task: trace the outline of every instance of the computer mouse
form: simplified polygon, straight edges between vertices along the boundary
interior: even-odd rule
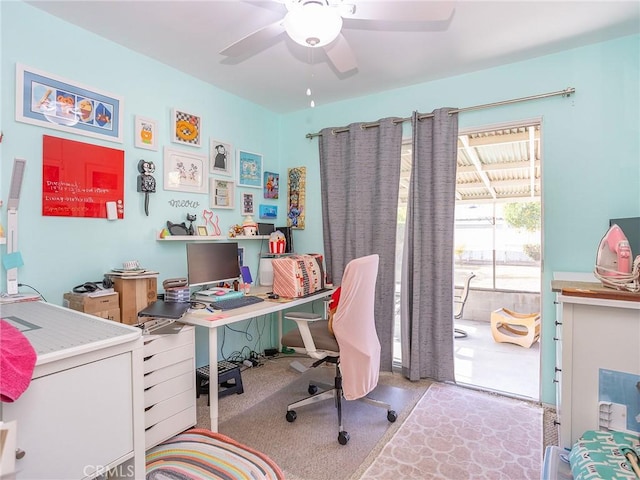
[[[218,290],[217,292],[216,290],[214,294],[217,296],[222,296],[226,294],[226,292],[221,290]]]

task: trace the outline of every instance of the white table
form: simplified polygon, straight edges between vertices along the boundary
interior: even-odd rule
[[[279,325],[278,334],[280,339],[282,335],[282,311],[323,299],[332,294],[333,290],[325,291],[302,298],[285,301],[281,299],[271,301],[267,299],[262,302],[239,308],[218,313],[187,313],[179,321],[183,323],[208,328],[209,336],[209,363],[211,375],[209,384],[210,388],[210,409],[211,431],[218,432],[218,405],[217,380],[212,376],[217,375],[217,366],[218,362],[217,355],[217,328],[226,325],[277,312]],[[267,287],[253,287],[250,295],[262,295],[271,289]]]

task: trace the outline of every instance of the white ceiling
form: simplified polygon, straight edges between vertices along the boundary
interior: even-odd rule
[[[311,85],[315,102],[319,105],[522,60],[592,43],[640,32],[640,2],[636,0],[610,1],[458,1],[448,28],[442,31],[430,31],[426,25],[407,31],[384,31],[373,23],[357,29],[346,20],[342,32],[357,57],[358,70],[339,75],[330,66],[323,51],[297,45],[284,34],[267,44],[262,51],[238,60],[222,56],[218,52],[244,36],[283,17],[286,11],[283,5],[272,0],[254,1],[227,0],[193,1],[116,1],[84,0],[48,1],[27,0],[30,4],[74,24],[276,112],[284,113],[309,108],[305,90]],[[355,4],[378,0],[349,0]],[[398,9],[405,2],[395,1]]]

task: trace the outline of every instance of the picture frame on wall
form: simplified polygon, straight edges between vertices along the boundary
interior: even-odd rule
[[[256,188],[262,188],[263,163],[263,159],[262,155],[242,150],[238,150],[238,186]]]
[[[210,173],[218,175],[233,177],[233,166],[234,162],[233,147],[231,143],[214,139],[210,139]]]
[[[156,151],[158,150],[158,131],[157,122],[151,119],[136,115],[134,119],[134,125],[135,129],[134,133],[135,143],[135,147],[145,149]]]
[[[200,147],[201,143],[201,135],[202,121],[201,116],[178,109],[174,108],[171,113],[172,117],[171,142],[197,147]]]
[[[252,215],[255,213],[254,208],[254,195],[251,193],[242,193],[242,215]]]
[[[264,174],[264,180],[263,195],[265,199],[279,199],[279,185],[280,181],[278,173],[265,171]]]
[[[261,204],[259,207],[259,218],[264,219],[276,219],[278,214],[278,208],[276,205],[272,205]]]
[[[123,101],[122,97],[29,67],[18,63],[16,67],[16,108],[15,117],[16,121],[57,130],[120,143],[123,143],[122,120]]]
[[[233,209],[235,206],[234,197],[235,199],[235,182],[229,180],[212,177],[209,180],[209,191],[210,199],[209,204],[210,208],[227,209]]]
[[[207,156],[198,154],[192,152],[180,150],[169,147],[165,147],[163,156],[164,164],[164,189],[189,193],[208,193],[208,184],[206,180],[207,164],[208,160]]]

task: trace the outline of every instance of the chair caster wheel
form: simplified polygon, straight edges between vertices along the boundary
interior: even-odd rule
[[[296,412],[292,410],[291,411],[287,411],[286,416],[286,420],[290,423],[294,422],[296,420],[297,416]]]
[[[310,395],[314,395],[317,393],[318,389],[319,388],[315,385],[311,385],[311,383],[308,387],[308,392]]]
[[[338,442],[342,445],[346,445],[348,442],[350,438],[349,434],[345,431],[340,431],[338,437]]]
[[[393,410],[389,410],[387,413],[387,420],[392,423],[394,423],[397,419],[397,413]]]

